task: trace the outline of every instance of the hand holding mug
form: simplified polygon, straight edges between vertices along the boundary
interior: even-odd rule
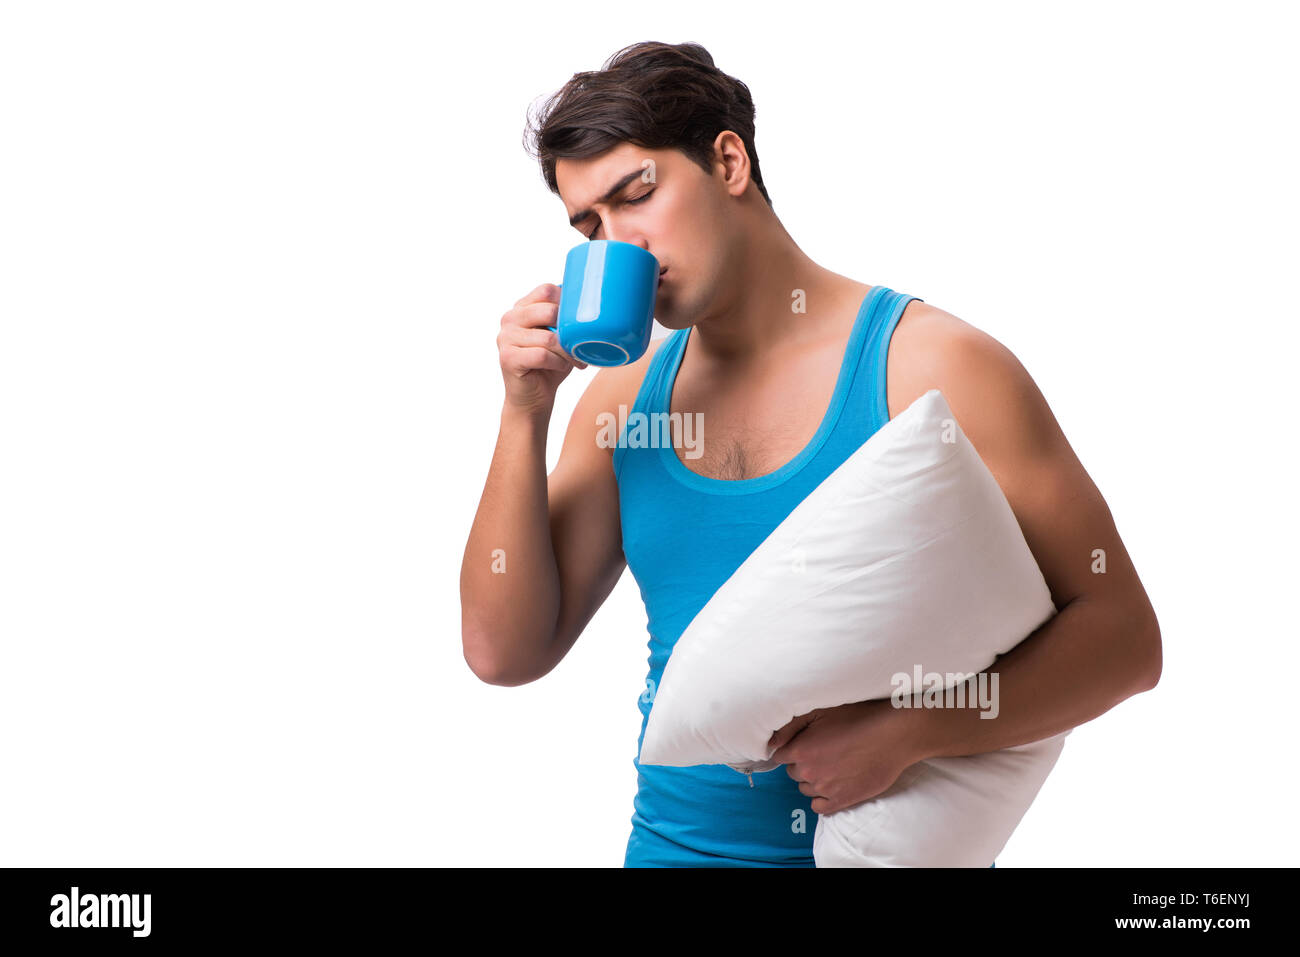
[[[503,315],[497,340],[508,405],[528,411],[537,411],[550,408],[559,385],[574,367],[586,368],[586,363],[573,358],[560,347],[558,335],[549,324],[555,322],[561,298],[561,288],[546,282],[518,300],[513,308]]]
[[[508,403],[531,411],[551,407],[557,387],[574,367],[586,368],[588,364],[606,367],[629,364],[644,355],[650,340],[660,272],[657,258],[639,246],[618,241],[598,240],[579,244],[568,252],[562,285],[545,283],[522,298],[502,318],[498,344]]]

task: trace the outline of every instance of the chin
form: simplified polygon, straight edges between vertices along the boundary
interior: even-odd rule
[[[690,327],[692,324],[688,322],[682,323],[677,321],[675,315],[669,311],[668,315],[656,313],[654,319],[660,326],[673,331]]]

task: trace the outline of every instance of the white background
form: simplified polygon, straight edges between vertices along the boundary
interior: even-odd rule
[[[814,260],[849,277],[918,296],[995,335],[1028,367],[1107,502],[1160,616],[1165,656],[1161,684],[1080,728],[997,866],[1294,864],[1296,615],[1295,410],[1297,217],[1294,32],[1286,6],[1256,3],[576,5],[225,3],[6,4],[0,16],[0,773],[0,857],[5,865],[621,865],[628,832],[647,651],[644,608],[628,573],[559,668],[528,687],[482,685],[462,661],[458,584],[461,557],[495,442],[503,386],[494,342],[501,313],[540,282],[558,281],[565,251],[580,240],[520,144],[526,108],[636,40],[701,41],[722,69],[748,83],[758,107],[756,148],[779,217]],[[594,368],[562,384],[547,454],[553,466],[570,412]]]

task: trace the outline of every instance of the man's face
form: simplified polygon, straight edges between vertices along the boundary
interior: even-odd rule
[[[714,297],[719,276],[726,275],[726,253],[729,248],[727,192],[721,184],[721,174],[712,177],[677,149],[653,150],[624,143],[597,157],[582,160],[562,159],[556,163],[556,181],[568,217],[583,238],[617,240],[644,247],[658,259],[662,274],[654,316],[666,328],[683,328],[692,324]]]

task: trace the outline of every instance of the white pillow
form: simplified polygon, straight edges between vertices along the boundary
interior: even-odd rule
[[[940,391],[934,388],[882,427],[806,497],[721,586],[677,640],[656,692],[639,756],[643,765],[726,764],[739,771],[772,770],[768,738],[797,715],[853,702],[890,697],[898,674],[939,673],[946,687],[987,668],[1056,613],[1050,592],[1001,489],[961,430]],[[869,801],[818,819],[814,838],[816,866],[989,866],[1009,839],[1062,751],[1066,733],[988,754],[926,759],[906,769],[894,785]]]

